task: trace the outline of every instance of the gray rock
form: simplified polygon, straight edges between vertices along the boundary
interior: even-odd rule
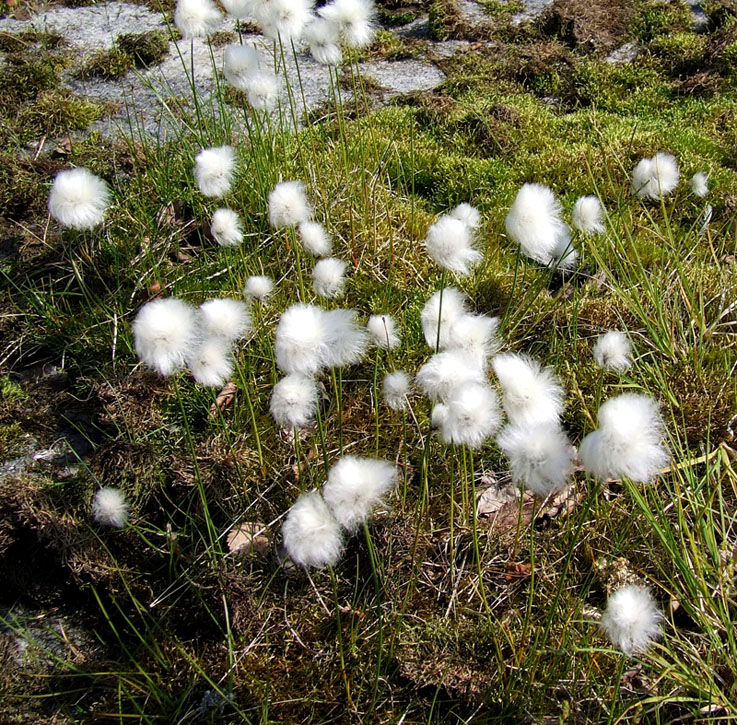
[[[608,62],[612,64],[620,64],[632,62],[637,56],[639,54],[640,48],[635,42],[630,41],[612,51],[605,59]]]
[[[403,60],[391,63],[381,62],[361,64],[361,68],[381,85],[389,91],[388,96],[420,90],[430,90],[436,87],[444,80],[445,76],[437,67],[418,60]]]
[[[554,0],[524,0],[524,9],[520,12],[514,15],[510,21],[514,24],[519,24],[523,22],[537,17],[543,13],[549,6],[553,4]]]

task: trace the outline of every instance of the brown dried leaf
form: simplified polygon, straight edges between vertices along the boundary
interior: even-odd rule
[[[224,411],[234,400],[237,389],[237,385],[230,380],[217,395],[215,402],[211,405],[210,414],[213,417],[217,416],[218,412]]]
[[[266,533],[266,527],[260,522],[244,522],[233,528],[229,533],[227,540],[228,548],[231,553],[237,553],[242,555],[253,552],[261,556],[267,555],[270,549],[270,542]]]
[[[62,155],[67,155],[71,153],[72,149],[72,141],[70,136],[67,136],[62,139],[54,150],[53,154]],[[10,7],[9,1],[8,6]]]
[[[530,577],[532,572],[532,567],[530,563],[515,563],[509,562],[506,567],[505,580],[508,584],[513,581]]]
[[[506,505],[512,502],[517,502],[518,498],[517,489],[511,485],[499,486],[493,484],[480,491],[477,497],[477,517],[489,517],[498,512]]]
[[[176,261],[186,264],[193,262],[193,258],[182,251],[177,249],[176,256]]]
[[[148,289],[148,293],[150,297],[154,297],[161,293],[162,287],[161,282],[156,278],[151,284]]]

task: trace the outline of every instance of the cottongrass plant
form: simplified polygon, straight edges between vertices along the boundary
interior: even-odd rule
[[[219,208],[213,214],[210,229],[212,235],[216,242],[222,246],[228,246],[232,247],[239,246],[243,240],[243,232],[241,222],[237,213],[231,209],[223,208]]]
[[[596,364],[603,369],[612,370],[622,372],[630,368],[632,364],[631,355],[631,344],[626,335],[622,332],[613,330],[607,332],[599,337],[593,348],[593,354]]]
[[[636,197],[645,200],[655,200],[669,195],[676,187],[680,177],[680,173],[677,162],[674,156],[660,151],[651,158],[642,158],[633,171],[632,190]]]
[[[303,428],[310,424],[315,418],[318,395],[317,385],[312,377],[298,373],[292,373],[279,380],[273,389],[270,404],[270,411],[276,423],[283,428]]]
[[[332,242],[328,233],[324,226],[317,222],[306,220],[300,223],[298,227],[299,235],[299,239],[304,249],[314,256],[322,257],[330,254],[332,247]]]
[[[392,410],[403,411],[407,408],[411,381],[409,376],[404,370],[398,370],[388,374],[384,377],[383,384],[383,398],[386,405]]]
[[[365,48],[373,41],[376,25],[375,16],[376,12],[372,0],[334,0],[318,9],[318,15],[334,25],[342,35],[346,45],[351,48]]]
[[[248,277],[244,290],[245,294],[250,298],[262,303],[266,301],[268,297],[272,294],[274,286],[273,280],[269,277],[264,275],[256,275]]]
[[[448,350],[434,354],[419,370],[415,379],[418,387],[423,394],[435,402],[447,402],[456,387],[469,382],[483,384],[486,378],[484,370],[473,357],[461,350]]]
[[[444,349],[449,345],[451,327],[456,320],[468,312],[466,296],[455,288],[449,287],[435,293],[428,299],[421,312],[421,324],[426,343],[432,348]]]
[[[706,196],[709,190],[708,185],[708,175],[702,171],[694,174],[690,179],[689,184],[692,191],[697,197],[702,198]]]
[[[453,389],[448,399],[447,405],[440,403],[435,406],[440,435],[443,441],[447,444],[467,446],[473,449],[478,449],[489,439],[500,425],[502,417],[496,393],[487,385],[471,381],[457,386]]]
[[[424,244],[431,258],[442,268],[461,275],[468,275],[473,267],[481,261],[481,254],[473,245],[472,229],[466,222],[451,216],[444,216],[429,227]]]
[[[312,272],[313,280],[313,289],[317,295],[327,298],[336,298],[342,294],[345,284],[345,274],[347,267],[346,263],[339,259],[331,257],[320,259],[315,265]]]
[[[79,230],[88,230],[100,224],[110,203],[110,191],[105,181],[93,174],[87,169],[82,167],[62,171],[57,174],[51,187],[48,199],[48,209],[51,216],[64,226]]]
[[[604,209],[598,197],[594,196],[582,196],[576,200],[572,213],[572,226],[582,233],[587,235],[600,234],[605,231],[604,220]]]
[[[274,350],[278,368],[287,373],[300,373],[311,376],[319,372],[324,365],[327,343],[327,329],[324,311],[312,305],[299,304],[288,307],[281,316],[276,331]]]
[[[234,149],[229,145],[204,149],[195,157],[194,175],[197,185],[201,193],[208,197],[221,198],[230,192],[236,165],[236,158]]]
[[[214,3],[210,0],[178,0],[174,13],[174,24],[184,38],[204,37],[210,35],[219,29],[223,19],[222,15]]]
[[[233,372],[234,363],[230,343],[228,339],[221,337],[204,337],[192,350],[187,359],[187,365],[196,382],[207,387],[220,387],[226,382]]]
[[[299,181],[285,181],[276,185],[269,195],[268,202],[269,219],[271,226],[277,229],[295,227],[308,221],[313,209],[306,196],[304,185]]]
[[[343,551],[344,541],[341,527],[319,491],[311,491],[300,496],[290,509],[282,527],[283,540],[285,549],[290,558],[298,565],[305,567],[323,568],[328,566],[333,567],[338,561]]]
[[[115,487],[105,487],[98,490],[93,498],[92,507],[92,514],[95,521],[100,524],[116,528],[120,528],[124,527],[128,520],[129,512],[129,506],[122,491]]]
[[[663,616],[649,589],[643,586],[631,584],[620,588],[609,596],[606,609],[600,621],[600,625],[614,645],[627,655],[631,655],[646,652],[651,646],[653,642],[661,638]]]
[[[219,337],[229,341],[234,341],[240,339],[251,329],[251,316],[248,306],[242,302],[227,298],[206,300],[198,309],[200,330],[206,337]]]
[[[380,348],[386,350],[395,350],[400,346],[401,340],[395,320],[389,315],[371,315],[367,323],[367,329],[371,337],[372,342]]]

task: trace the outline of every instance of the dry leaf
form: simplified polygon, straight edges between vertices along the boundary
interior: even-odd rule
[[[193,258],[180,250],[177,250],[176,256],[176,260],[181,263],[187,264],[192,262]]]
[[[72,149],[72,141],[70,136],[67,136],[62,139],[54,150],[54,153],[60,155],[67,155],[71,153]]]
[[[148,293],[150,297],[154,297],[161,293],[162,287],[160,280],[155,279],[151,284],[148,289]]]
[[[261,556],[267,555],[270,549],[270,542],[268,537],[265,532],[267,528],[260,522],[244,522],[235,527],[229,532],[227,540],[228,548],[231,553],[237,553],[241,555],[253,552]]]
[[[233,401],[237,390],[237,385],[230,380],[217,395],[215,403],[212,404],[210,410],[210,415],[214,417],[220,412],[224,411]]]
[[[511,502],[517,502],[518,498],[518,491],[513,485],[498,486],[494,484],[480,491],[477,497],[477,517],[489,517],[496,513],[506,505]]]
[[[532,567],[530,563],[510,563],[507,564],[505,576],[505,582],[510,583],[513,581],[530,577],[532,572]]]

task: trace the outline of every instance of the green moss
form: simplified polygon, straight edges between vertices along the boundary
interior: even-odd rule
[[[11,459],[22,455],[26,452],[27,444],[27,437],[21,424],[16,422],[8,425],[0,426],[0,461]]]
[[[122,34],[118,36],[116,43],[121,52],[128,54],[138,67],[146,67],[160,63],[168,53],[169,35],[163,30],[153,30],[138,34]]]
[[[644,0],[635,16],[631,30],[633,36],[641,42],[645,43],[660,35],[677,32],[686,32],[692,30],[692,19],[690,10],[685,3],[680,0],[669,0],[662,2],[655,0]]]
[[[420,54],[424,46],[423,42],[416,38],[401,38],[389,31],[381,29],[376,32],[375,39],[367,54],[368,57],[381,58],[391,61],[413,58]]]
[[[8,65],[0,76],[0,107],[32,99],[42,92],[56,87],[59,82],[59,76],[51,62],[44,58],[29,57],[19,53],[7,57]]]
[[[108,50],[103,50],[99,51],[92,56],[77,73],[77,77],[84,79],[97,78],[108,80],[115,80],[123,78],[133,66],[133,58],[128,54],[115,47]]]
[[[442,41],[454,38],[462,37],[464,35],[465,25],[456,0],[431,0],[428,10],[428,19],[429,35],[433,40]]]
[[[519,0],[482,0],[482,5],[486,13],[496,20],[506,19],[508,17],[524,10],[524,3]]]
[[[104,112],[103,106],[76,95],[68,89],[50,89],[40,93],[33,104],[26,106],[19,111],[17,122],[17,127],[24,137],[29,138],[42,134],[57,135],[76,129],[83,129],[101,118]]]
[[[66,40],[60,35],[53,33],[32,29],[16,33],[5,31],[0,31],[0,50],[7,53],[26,52],[40,48],[47,50],[57,49],[66,45]]]
[[[662,61],[663,70],[668,74],[674,76],[681,76],[698,71],[704,63],[707,46],[707,39],[704,35],[691,32],[676,32],[657,36],[650,42],[648,49],[653,55]]]

